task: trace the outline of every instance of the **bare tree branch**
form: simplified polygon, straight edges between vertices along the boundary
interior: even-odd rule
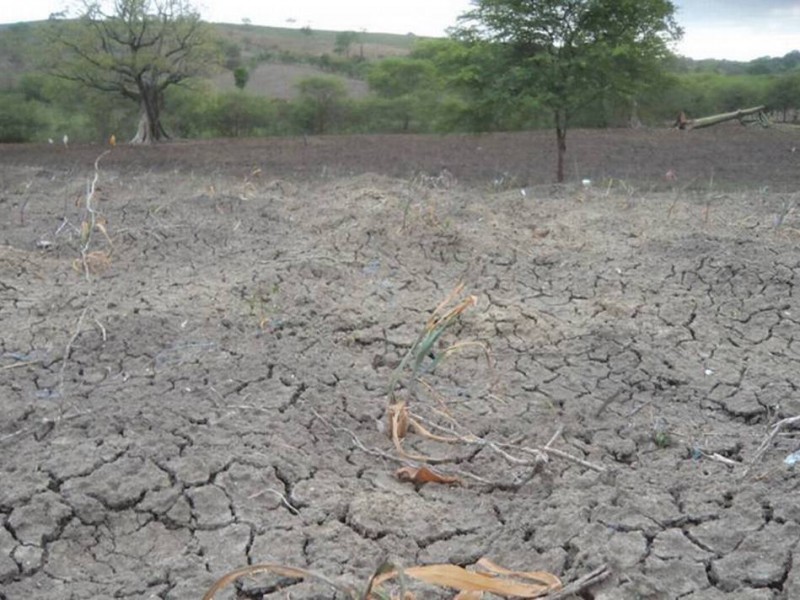
[[[165,90],[207,70],[213,56],[209,31],[192,5],[184,0],[115,0],[111,11],[106,13],[99,4],[84,0],[83,11],[77,20],[56,23],[54,43],[60,50],[58,64],[50,71],[56,76],[102,92],[115,93],[139,104],[140,115],[139,129],[133,141],[147,143],[167,136],[160,120]]]

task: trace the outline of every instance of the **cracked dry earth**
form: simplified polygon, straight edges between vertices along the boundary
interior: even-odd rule
[[[197,599],[225,572],[251,563],[274,562],[310,568],[336,578],[362,583],[385,553],[407,565],[436,562],[472,563],[484,555],[509,568],[550,570],[568,582],[607,562],[613,574],[579,599],[800,599],[798,474],[783,461],[800,443],[791,428],[783,432],[745,475],[773,422],[800,414],[800,253],[794,212],[775,227],[787,197],[743,189],[713,196],[701,191],[635,193],[564,186],[493,191],[486,183],[394,178],[375,174],[302,179],[101,166],[95,204],[114,243],[110,263],[87,278],[75,269],[86,186],[93,173],[91,158],[81,168],[52,170],[43,165],[9,165],[2,170],[0,272],[0,473],[0,596],[3,600],[84,598]],[[507,462],[487,446],[447,447],[409,437],[410,450],[460,458],[441,469],[463,475],[464,486],[414,485],[395,480],[392,442],[380,431],[390,376],[432,310],[460,280],[478,299],[449,339],[478,340],[491,346],[492,369],[480,352],[458,352],[425,379],[439,396],[415,398],[411,408],[435,420],[444,406],[458,426],[488,440],[542,447],[563,426],[554,447],[607,469],[603,474],[554,456],[540,473]],[[307,583],[250,578],[219,598],[330,598],[330,590]],[[107,250],[105,238],[96,230],[90,249]]]

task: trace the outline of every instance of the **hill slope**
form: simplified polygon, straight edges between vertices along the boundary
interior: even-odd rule
[[[247,90],[277,98],[293,98],[295,84],[302,78],[318,75],[331,75],[331,73],[309,63],[324,55],[335,56],[336,38],[340,32],[317,30],[270,27],[240,24],[212,24],[224,57],[232,57],[240,63],[253,68]],[[7,90],[18,85],[24,74],[35,71],[40,50],[40,34],[47,21],[0,25],[0,90]],[[357,37],[348,50],[349,55],[367,61],[408,54],[417,38],[409,35],[357,32]],[[341,78],[352,97],[362,97],[366,92],[366,85],[356,78],[333,75]],[[233,88],[233,79],[230,70],[223,70],[210,78],[219,89]]]

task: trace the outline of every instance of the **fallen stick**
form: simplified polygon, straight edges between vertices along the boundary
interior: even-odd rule
[[[7,365],[0,367],[0,370],[5,370],[17,368],[31,365],[36,364],[42,362],[40,358],[36,360],[33,360],[16,363],[9,365]]]
[[[540,450],[552,455],[595,471],[600,473],[604,473],[608,470],[605,467],[595,464],[555,448],[547,447],[540,448]]]
[[[576,596],[588,588],[601,582],[611,575],[611,571],[608,565],[602,565],[593,571],[567,585],[557,592],[553,594],[549,594],[543,597],[546,600],[565,600],[573,596]]]

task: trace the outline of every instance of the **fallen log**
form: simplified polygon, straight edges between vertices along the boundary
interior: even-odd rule
[[[751,108],[741,109],[731,112],[718,114],[696,119],[687,119],[682,111],[675,123],[676,128],[688,130],[712,126],[724,122],[736,119],[743,121],[744,117],[755,114],[758,115],[758,120],[764,127],[768,126],[769,121],[764,112],[766,107],[763,105]]]

